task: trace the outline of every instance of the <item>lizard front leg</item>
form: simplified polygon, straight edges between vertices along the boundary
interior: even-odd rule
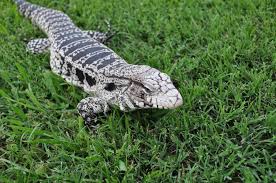
[[[97,119],[97,115],[100,113],[104,113],[110,110],[108,103],[104,100],[98,97],[89,97],[80,101],[77,107],[79,113],[83,118],[85,122],[85,124],[88,128],[93,129],[97,128],[97,124],[96,123]]]

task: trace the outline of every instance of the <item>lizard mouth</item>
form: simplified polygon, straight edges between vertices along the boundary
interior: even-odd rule
[[[183,104],[183,100],[181,94],[175,89],[172,90],[162,95],[150,96],[146,98],[147,103],[148,103],[152,104],[152,108],[169,109],[173,109],[178,107],[182,105]]]
[[[153,105],[147,101],[146,102],[145,98],[142,97],[144,96],[138,96],[140,97],[136,96],[127,94],[128,97],[135,107],[136,108],[151,108]]]
[[[138,108],[150,108],[169,109],[173,109],[178,107],[182,105],[183,104],[183,100],[181,95],[175,88],[174,90],[165,94],[161,95],[156,95],[150,96],[152,95],[141,95],[138,97],[139,96],[129,95],[128,93],[128,98],[132,101],[133,105]]]

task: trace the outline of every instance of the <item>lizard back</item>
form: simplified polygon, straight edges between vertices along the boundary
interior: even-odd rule
[[[28,18],[46,34],[51,43],[50,51],[51,53],[51,61],[50,63],[53,71],[57,74],[61,76],[69,82],[81,87],[85,88],[91,92],[92,87],[99,81],[98,75],[106,73],[105,70],[108,70],[116,68],[119,70],[120,66],[126,66],[127,62],[117,55],[114,51],[98,41],[92,38],[86,33],[76,26],[69,17],[65,14],[63,12],[38,6],[22,0],[17,0],[20,12]],[[84,86],[85,82],[87,86]]]

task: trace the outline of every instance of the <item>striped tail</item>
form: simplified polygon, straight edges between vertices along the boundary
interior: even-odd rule
[[[48,35],[49,35],[49,31],[50,32],[56,28],[55,26],[60,26],[53,23],[56,23],[61,22],[60,25],[62,24],[61,23],[69,25],[74,26],[74,25],[69,17],[63,13],[59,11],[51,9],[46,8],[38,5],[32,4],[24,0],[14,0],[14,1],[17,5],[20,13],[24,16],[29,19],[36,25],[44,32]]]
[[[35,5],[25,1],[26,0],[14,0],[14,2],[18,7],[20,13],[27,18],[31,18],[32,13],[39,8],[43,8],[37,5]]]

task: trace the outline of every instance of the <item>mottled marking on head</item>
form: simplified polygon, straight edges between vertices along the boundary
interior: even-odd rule
[[[130,97],[138,106],[142,108],[147,106],[155,108],[161,108],[168,109],[175,108],[183,104],[182,98],[180,94],[173,84],[170,78],[167,74],[161,72],[153,68],[147,69],[149,68],[143,68],[142,66],[142,70],[145,69],[145,72],[141,75],[137,76],[139,79],[138,78],[136,82],[133,82],[128,91],[130,93]]]
[[[183,102],[181,95],[177,89],[176,89],[168,75],[148,66],[140,65],[130,65],[130,66],[121,70],[117,75],[113,75],[114,79],[114,85],[116,85],[111,88],[115,88],[119,96],[123,97],[123,101],[117,101],[123,103],[124,103],[124,107],[129,109],[150,108],[172,109],[180,106]],[[120,84],[116,83],[116,76],[118,80],[127,80],[129,81],[127,85]]]

